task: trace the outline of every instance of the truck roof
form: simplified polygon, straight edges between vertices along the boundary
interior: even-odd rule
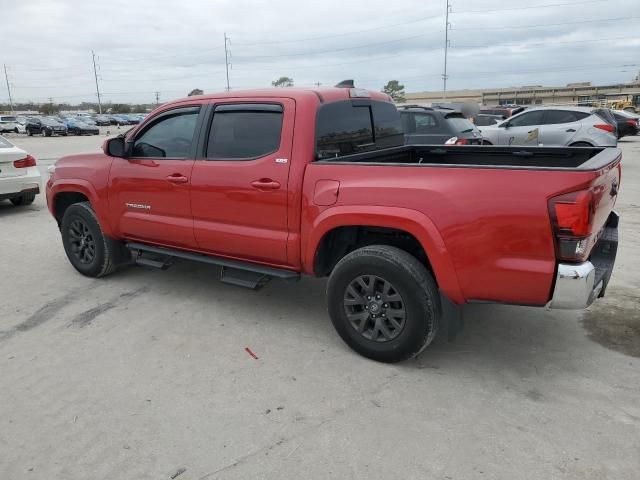
[[[334,87],[308,88],[297,87],[286,87],[282,88],[271,88],[259,89],[237,90],[200,95],[196,98],[207,100],[212,99],[237,98],[266,98],[270,97],[279,98],[285,97],[295,99],[293,100],[311,97],[319,98],[321,103],[326,103],[344,100],[351,98],[368,98],[361,95],[355,96],[351,94],[352,90],[362,93],[368,93],[370,99],[374,99],[379,101],[392,102],[391,98],[386,94],[381,92],[356,88],[355,89]],[[167,104],[178,103],[194,99],[194,97],[184,97],[167,103]]]

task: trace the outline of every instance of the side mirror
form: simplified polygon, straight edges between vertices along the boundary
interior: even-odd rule
[[[504,121],[498,125],[499,128],[503,128],[508,129],[509,127],[509,123],[508,121]]]
[[[125,157],[125,143],[124,138],[120,137],[117,137],[106,140],[103,145],[103,150],[105,154],[110,156],[117,157]]]

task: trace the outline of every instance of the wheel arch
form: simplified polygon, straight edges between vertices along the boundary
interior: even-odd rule
[[[65,212],[68,207],[76,203],[87,201],[89,202],[97,217],[101,227],[105,234],[110,235],[111,233],[110,225],[107,220],[108,216],[107,207],[100,199],[94,187],[90,182],[80,179],[64,179],[64,184],[54,184],[48,197],[50,203],[49,208],[59,226],[60,225]]]
[[[336,207],[325,210],[317,217],[311,226],[306,245],[303,249],[303,266],[305,271],[317,276],[327,275],[339,260],[351,251],[364,245],[381,244],[396,246],[418,257],[432,273],[440,289],[455,303],[465,303],[457,278],[454,265],[438,229],[429,217],[419,211],[398,207],[356,206],[358,207]],[[356,238],[364,234],[365,238]],[[391,241],[384,241],[384,236]],[[367,238],[370,233],[373,238]],[[420,252],[425,256],[421,258]]]

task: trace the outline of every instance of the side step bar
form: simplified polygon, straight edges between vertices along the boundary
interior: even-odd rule
[[[156,247],[135,242],[129,242],[125,245],[132,253],[133,259],[137,264],[157,268],[164,270],[171,266],[173,259],[177,258],[215,265],[221,266],[221,282],[253,289],[258,289],[265,285],[271,278],[278,278],[287,281],[299,280],[301,274],[289,270],[281,269],[219,257],[160,247]],[[157,258],[147,258],[142,256],[147,253]]]

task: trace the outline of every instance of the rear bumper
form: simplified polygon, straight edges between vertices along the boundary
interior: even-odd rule
[[[31,192],[40,193],[41,175],[38,167],[27,167],[24,175],[0,178],[0,199],[5,199],[14,197],[22,193],[29,193]]]
[[[587,307],[597,298],[603,297],[614,266],[618,243],[618,226],[619,216],[614,211],[610,215],[601,237],[594,248],[588,261],[577,264],[558,264],[555,286],[552,298],[548,306],[555,309],[583,309]]]

